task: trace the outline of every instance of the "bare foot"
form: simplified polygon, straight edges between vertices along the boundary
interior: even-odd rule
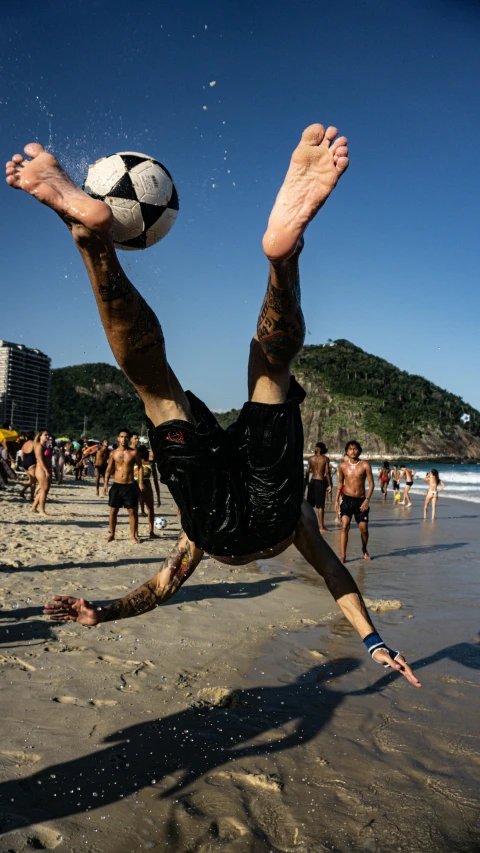
[[[338,131],[335,127],[324,128],[321,124],[313,124],[304,130],[300,143],[293,153],[287,174],[274,204],[263,240],[264,252],[271,262],[283,262],[293,255],[306,227],[324,203],[349,165],[347,139],[343,136],[336,139]]]
[[[140,544],[140,540],[136,537],[131,537],[131,540],[133,544]]]
[[[370,556],[366,550],[363,555],[364,559],[367,561],[371,561],[372,558]]]
[[[51,208],[70,226],[77,223],[105,238],[109,238],[113,220],[110,208],[103,202],[92,198],[78,187],[62,168],[54,156],[44,150],[43,146],[37,143],[30,143],[24,147],[25,154],[33,159],[29,160],[20,154],[15,154],[6,165],[6,182],[14,188],[21,189],[34,196],[42,203]]]
[[[154,539],[161,538],[158,535],[153,532],[152,532],[150,533],[149,534],[149,539]]]
[[[328,528],[324,527],[320,527],[320,532],[330,532]]]
[[[347,562],[346,561],[346,554],[342,554],[340,557],[340,561],[343,563]]]
[[[111,534],[109,536],[105,538],[105,540],[107,543],[113,541],[115,537],[113,536],[115,535]]]

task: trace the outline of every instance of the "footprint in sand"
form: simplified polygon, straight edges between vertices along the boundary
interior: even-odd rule
[[[52,701],[62,704],[69,704],[81,707],[109,707],[117,705],[117,701],[113,700],[91,699],[87,700],[79,699],[78,697],[68,696],[59,696],[53,697]]]
[[[15,751],[2,751],[0,753],[0,760],[5,760],[16,765],[33,764],[37,762],[41,759],[41,756],[33,752]]]
[[[228,780],[241,787],[249,787],[261,791],[272,793],[281,793],[283,789],[283,784],[278,777],[272,774],[271,775],[260,772],[255,773],[245,770],[241,771],[220,771],[208,777],[207,781],[211,784],[218,784],[222,785]]]
[[[36,667],[17,657],[13,655],[0,655],[0,666],[2,663],[7,665],[20,667],[19,668],[24,671],[31,672],[36,671]]]

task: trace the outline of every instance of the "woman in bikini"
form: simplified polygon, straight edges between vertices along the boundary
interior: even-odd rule
[[[30,501],[33,502],[36,483],[35,471],[36,465],[36,457],[34,447],[34,432],[29,432],[20,452],[22,465],[27,475],[28,479],[27,483],[21,491],[21,497],[25,499],[26,492],[30,489]]]
[[[445,488],[445,484],[439,479],[439,473],[437,469],[432,469],[424,478],[429,487],[425,500],[424,509],[424,519],[426,519],[428,506],[431,502],[432,507],[431,520],[435,520],[436,506],[438,498],[438,493]]]
[[[47,430],[42,430],[35,435],[34,444],[34,449],[36,460],[35,474],[38,486],[31,512],[39,512],[40,515],[46,516],[45,506],[51,482],[51,456],[48,452],[47,444],[49,440],[49,434]]]
[[[384,460],[383,466],[379,469],[377,477],[380,482],[380,486],[384,502],[387,498],[387,490],[391,475],[389,462]]]
[[[399,503],[408,507],[413,506],[409,496],[409,491],[413,484],[413,479],[416,473],[413,469],[409,468],[402,464],[401,469],[400,480],[405,477],[405,483],[403,500]]]
[[[143,477],[143,483],[144,487],[143,494],[144,504],[147,510],[149,533],[149,539],[158,538],[154,531],[154,497],[151,482],[151,478],[153,474],[153,467],[155,463],[149,460],[149,450],[144,446],[139,446],[137,451],[142,461]],[[134,479],[138,482],[138,465],[135,465],[134,472]]]

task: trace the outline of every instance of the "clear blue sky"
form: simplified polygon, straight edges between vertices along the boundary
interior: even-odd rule
[[[345,0],[338,4],[316,0],[231,0],[224,2],[93,0],[77,3],[56,0],[2,11],[0,117],[4,160],[34,139],[48,145],[80,182],[90,161],[119,150],[141,151],[160,159],[174,175],[180,195],[180,215],[171,233],[156,248],[121,254],[126,270],[159,315],[165,332],[170,362],[182,382],[215,409],[237,407],[245,400],[247,354],[268,273],[260,242],[271,206],[302,128],[315,121],[338,126],[349,139],[351,167],[309,231],[302,260],[303,304],[308,327],[307,344],[343,337],[409,371],[423,375],[480,408],[479,363],[479,163],[480,5],[472,0]],[[54,367],[96,361],[113,362],[80,259],[61,220],[30,198],[3,185],[0,191],[2,231],[0,337],[39,348],[51,356]]]

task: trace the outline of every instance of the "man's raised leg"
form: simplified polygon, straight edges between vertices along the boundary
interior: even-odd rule
[[[155,425],[174,418],[190,421],[191,417],[188,400],[166,359],[163,334],[157,317],[123,272],[114,249],[112,234],[112,215],[109,206],[89,196],[76,186],[52,155],[48,153],[37,143],[31,143],[23,149],[30,160],[16,153],[6,166],[6,180],[11,187],[26,191],[57,212],[69,228],[88,272],[104,329],[115,358],[142,398],[147,414]]]
[[[285,400],[290,381],[290,363],[304,343],[305,326],[300,304],[298,258],[303,246],[303,232],[325,202],[348,165],[348,151],[345,137],[337,137],[337,128],[313,124],[303,132],[301,141],[292,156],[290,166],[271,213],[263,242],[264,251],[271,264],[267,290],[257,325],[257,333],[252,341],[249,365],[249,399],[255,402],[278,403]]]

